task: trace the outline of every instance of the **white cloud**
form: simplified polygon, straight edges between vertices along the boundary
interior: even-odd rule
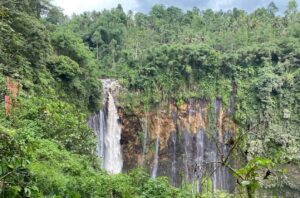
[[[190,9],[195,6],[197,6],[202,9],[211,8],[215,10],[219,10],[221,9],[226,10],[231,9],[235,7],[249,11],[252,11],[259,7],[266,6],[272,1],[274,1],[282,11],[286,8],[288,0],[53,0],[54,4],[64,9],[64,13],[68,15],[75,13],[79,14],[85,11],[90,11],[95,10],[100,11],[104,9],[110,9],[117,6],[117,4],[121,4],[125,11],[131,10],[138,11],[143,11],[147,12],[154,4],[174,5],[183,9]],[[300,0],[297,0],[298,4],[300,4]]]
[[[235,0],[209,0],[208,4],[207,5],[208,8],[211,8],[215,10],[219,10],[221,9],[225,10],[231,8]]]
[[[110,9],[117,6],[119,4],[123,5],[124,10],[128,10],[133,9],[133,10],[138,7],[138,0],[53,0],[53,4],[60,7],[64,9],[64,13],[68,15],[72,15],[74,13],[78,14],[83,12],[86,11],[90,11],[95,10],[100,11],[104,9]]]

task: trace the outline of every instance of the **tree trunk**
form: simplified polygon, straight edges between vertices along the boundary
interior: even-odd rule
[[[251,185],[249,188],[249,186],[245,189],[247,190],[247,194],[248,198],[254,198],[254,193],[252,189],[251,190]]]
[[[99,60],[99,46],[97,42],[97,60]]]

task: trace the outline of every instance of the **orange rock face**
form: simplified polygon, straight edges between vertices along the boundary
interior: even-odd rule
[[[8,94],[10,95],[5,95],[5,104],[4,108],[5,106],[6,115],[10,115],[11,113],[11,109],[13,105],[13,98],[17,96],[19,89],[19,84],[11,79],[12,78],[7,77],[6,80],[6,87],[8,91]]]
[[[159,137],[159,175],[170,176],[171,172],[165,172],[166,170],[170,170],[170,164],[174,163],[173,155],[179,156],[178,158],[177,167],[183,168],[184,162],[181,160],[185,158],[184,144],[191,144],[189,146],[191,150],[195,150],[195,139],[200,130],[205,131],[208,138],[212,136],[217,137],[217,139],[220,143],[224,143],[226,132],[234,133],[235,129],[235,124],[228,114],[228,110],[224,107],[220,101],[212,102],[208,102],[204,100],[191,100],[178,106],[172,101],[167,104],[161,106],[153,111],[142,114],[140,112],[133,115],[127,115],[123,113],[119,114],[122,120],[123,125],[122,134],[122,141],[124,165],[124,170],[126,171],[136,167],[144,165],[150,173],[152,169],[155,151],[155,146],[157,138]],[[186,134],[192,138],[190,143],[186,143]],[[143,122],[147,124],[143,128]],[[177,140],[173,140],[175,136]],[[176,143],[176,148],[174,147]]]

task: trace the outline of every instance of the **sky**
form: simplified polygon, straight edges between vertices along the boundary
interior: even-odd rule
[[[254,10],[259,7],[267,6],[272,0],[51,0],[54,4],[64,9],[64,13],[68,15],[72,15],[72,13],[80,14],[85,11],[94,11],[92,10],[100,11],[104,9],[110,9],[117,6],[120,3],[125,11],[132,10],[135,12],[148,12],[154,4],[163,4],[167,6],[175,6],[185,10],[190,9],[196,6],[202,10],[209,8],[216,10],[220,10],[221,9],[226,10],[231,9],[235,7],[250,12]],[[289,0],[273,0],[273,1],[282,13],[286,8]],[[297,0],[298,5],[300,5],[300,0]]]

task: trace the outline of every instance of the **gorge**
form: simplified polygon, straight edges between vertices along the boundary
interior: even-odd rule
[[[220,99],[213,101],[207,101],[203,99],[191,99],[177,107],[175,103],[170,101],[149,112],[144,113],[126,114],[114,99],[119,92],[120,86],[116,80],[107,79],[103,79],[104,90],[105,96],[103,109],[91,116],[87,124],[94,130],[97,137],[97,155],[101,158],[103,167],[110,173],[115,173],[126,172],[139,167],[144,167],[154,179],[157,176],[167,176],[172,184],[178,187],[184,183],[193,183],[196,187],[197,191],[200,192],[203,184],[202,178],[209,177],[212,182],[212,187],[214,191],[219,190],[224,190],[232,192],[234,188],[234,179],[232,175],[226,167],[222,165],[222,160],[229,157],[230,164],[234,164],[229,152],[230,148],[233,146],[228,143],[235,133],[235,125],[232,119],[234,111],[234,94],[231,98],[229,109],[224,108]]]
[[[187,9],[164,4],[154,5],[147,13],[124,10],[120,4],[110,9],[83,12],[68,16],[50,0],[26,0],[22,1],[0,0],[0,198],[19,198],[59,198],[63,197],[74,198],[211,198],[238,197],[245,198],[266,197],[291,198],[300,197],[300,16],[297,0],[282,1],[278,8],[273,2],[262,1],[264,6],[251,11],[237,8],[216,10],[197,7]],[[74,6],[73,2],[66,6]]]

